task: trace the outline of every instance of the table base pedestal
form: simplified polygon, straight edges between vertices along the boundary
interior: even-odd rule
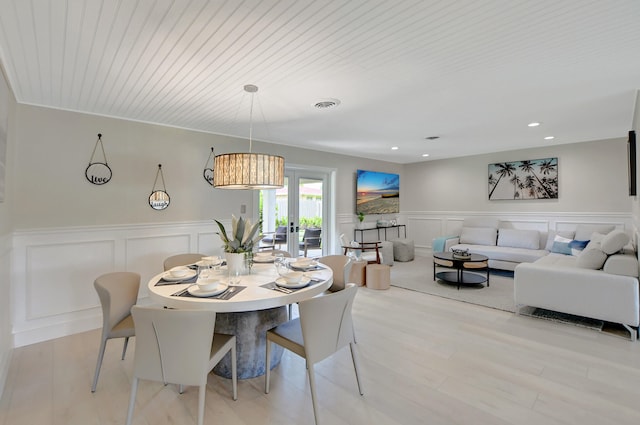
[[[217,313],[216,318],[215,331],[224,334],[236,335],[237,343],[237,375],[239,379],[247,379],[263,375],[265,371],[266,331],[288,320],[287,306],[257,311],[231,313]],[[214,367],[213,372],[222,377],[231,378],[231,361],[230,352]],[[271,353],[271,369],[279,364],[284,349],[274,343]]]

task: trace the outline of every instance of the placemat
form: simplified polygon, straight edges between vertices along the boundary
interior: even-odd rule
[[[197,297],[192,295],[188,292],[188,288],[177,292],[170,296],[183,297],[200,298],[213,299],[228,300],[232,298],[246,288],[246,286],[231,286],[225,291],[219,294],[207,297]]]
[[[198,277],[197,274],[191,278],[183,280],[176,281],[170,280],[166,280],[162,278],[154,285],[157,286],[172,285],[177,284],[194,283],[196,282]]]

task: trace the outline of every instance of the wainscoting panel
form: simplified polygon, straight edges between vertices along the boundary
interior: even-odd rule
[[[141,274],[141,288],[138,302],[147,303],[147,283],[151,277],[163,271],[163,259],[174,254],[188,252],[200,252],[206,255],[221,254],[219,239],[210,221],[202,222],[153,225],[103,226],[23,231],[13,232],[13,254],[11,258],[12,329],[13,345],[17,347],[101,327],[102,313],[93,283],[97,276],[113,271],[133,271]]]
[[[407,219],[407,238],[413,240],[416,248],[426,248],[431,246],[433,238],[437,237],[441,234],[442,226],[442,218],[438,217],[423,217],[409,216]]]
[[[115,261],[114,240],[89,242],[29,246],[26,251],[26,318],[29,320],[96,307],[99,303],[92,281],[99,275],[114,269]]]

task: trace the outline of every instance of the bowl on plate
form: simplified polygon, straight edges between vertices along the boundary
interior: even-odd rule
[[[284,279],[287,284],[295,284],[300,282],[303,276],[303,273],[298,271],[286,271],[282,273],[280,273],[280,276]]]
[[[196,282],[199,289],[203,291],[210,291],[216,288],[220,281],[220,275],[216,274],[210,274],[205,276],[199,277]]]
[[[174,278],[181,278],[185,277],[189,274],[190,270],[188,267],[183,266],[179,266],[177,267],[171,268],[169,271],[169,275]]]

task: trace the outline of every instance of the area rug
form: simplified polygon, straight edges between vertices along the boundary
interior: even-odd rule
[[[470,286],[462,286],[458,290],[456,285],[445,283],[437,279],[433,281],[433,261],[431,256],[416,256],[414,260],[409,262],[396,262],[391,268],[391,285],[402,288],[442,297],[484,306],[506,311],[515,312],[513,297],[513,272],[492,271],[490,275],[490,285],[483,284]]]
[[[492,270],[490,274],[490,286],[487,287],[483,284],[472,286],[462,286],[458,290],[456,285],[445,283],[437,279],[433,281],[433,261],[431,256],[416,256],[414,260],[409,262],[396,262],[391,268],[391,285],[402,288],[427,294],[511,312],[516,312],[513,297],[513,272]],[[577,326],[585,327],[629,340],[629,332],[621,325],[573,315],[532,307],[525,307],[520,310],[520,314]]]

